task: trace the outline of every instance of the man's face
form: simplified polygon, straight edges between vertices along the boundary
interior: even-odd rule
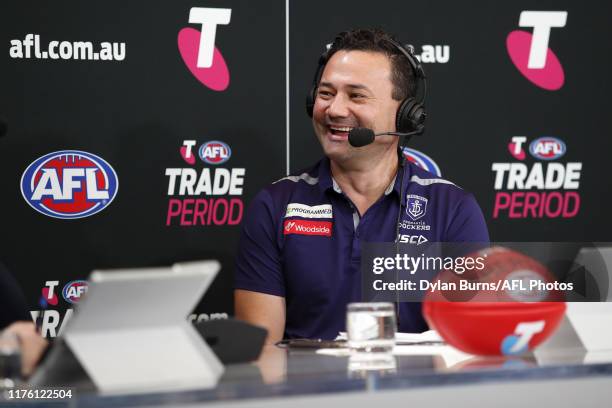
[[[395,131],[395,118],[400,102],[392,99],[391,63],[386,55],[377,52],[361,51],[338,51],[330,59],[324,69],[317,92],[313,112],[313,127],[325,153],[330,159],[341,162],[360,157],[371,157],[378,152],[394,149],[398,138],[391,136],[376,137],[374,144],[359,148],[351,147],[348,142],[348,132],[351,128],[360,127],[371,128],[375,133]]]

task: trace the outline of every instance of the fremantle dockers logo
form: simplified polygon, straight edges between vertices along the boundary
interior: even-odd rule
[[[406,212],[409,217],[414,221],[418,220],[426,214],[427,205],[428,199],[418,195],[408,194],[407,196]]]

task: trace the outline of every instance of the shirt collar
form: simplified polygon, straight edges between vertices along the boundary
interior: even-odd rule
[[[335,184],[336,184],[331,175],[330,164],[329,158],[325,157],[320,161],[319,174],[319,181],[318,185],[322,192],[325,192],[330,189],[333,189]]]
[[[333,178],[331,174],[330,163],[329,158],[326,157],[322,159],[319,172],[319,182],[318,184],[322,192],[324,192],[330,189],[338,193],[342,193],[341,188]],[[400,183],[402,178],[401,175],[404,170],[403,185],[404,183],[404,194],[407,190],[407,185],[410,178],[409,172],[410,173],[409,165],[406,163],[404,166],[399,168],[394,178],[384,192],[385,197],[394,192],[396,193],[399,198],[402,189]],[[402,205],[405,205],[406,200],[405,193],[401,200]]]
[[[411,175],[410,172],[410,166],[406,160],[403,167],[400,166],[397,174],[394,186],[394,191],[397,193],[398,197],[401,195],[401,205],[404,206],[406,205],[406,196]],[[402,171],[404,172],[403,177],[403,190],[400,182],[402,178]]]

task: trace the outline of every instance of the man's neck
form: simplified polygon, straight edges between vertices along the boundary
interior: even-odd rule
[[[394,150],[392,154],[388,155],[381,160],[373,160],[356,164],[344,165],[340,163],[330,160],[330,167],[333,178],[338,184],[344,193],[357,207],[359,214],[363,215],[384,193],[396,175],[398,167],[398,159],[397,154]]]

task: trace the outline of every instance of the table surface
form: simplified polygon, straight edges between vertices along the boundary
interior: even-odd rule
[[[332,356],[318,354],[311,350],[288,350],[273,346],[265,346],[258,361],[252,363],[226,365],[224,374],[215,388],[171,393],[156,393],[133,395],[109,396],[98,395],[91,385],[80,384],[75,390],[76,398],[64,406],[107,407],[168,405],[173,406],[224,401],[248,401],[252,399],[321,395],[336,393],[401,389],[403,390],[429,386],[470,385],[487,383],[598,377],[604,376],[612,378],[612,352],[587,353],[567,350],[543,358],[531,355],[526,357],[471,357],[458,362],[449,362],[437,355],[396,355],[389,366],[378,369],[349,369],[349,358],[345,356]],[[63,406],[58,402],[47,401],[27,406]]]

